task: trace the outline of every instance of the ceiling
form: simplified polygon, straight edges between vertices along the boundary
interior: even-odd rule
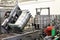
[[[32,1],[37,1],[35,0],[17,0],[20,2]],[[1,0],[1,2],[5,1],[3,2],[12,1],[17,1],[15,0]]]
[[[21,2],[32,1],[37,1],[35,0],[18,0]]]
[[[33,1],[40,1],[38,2],[47,1],[51,1],[49,0],[0,0],[0,3],[7,4],[15,4],[16,2],[17,1],[21,3],[22,2]]]
[[[15,5],[17,0],[0,0],[0,6],[9,6],[7,5],[11,6]],[[17,1],[21,3],[22,2],[33,1],[37,1],[35,0],[19,0]]]
[[[10,6],[8,7],[13,6],[14,6],[16,1],[12,0],[0,0],[0,8],[2,6],[6,7],[4,6]]]

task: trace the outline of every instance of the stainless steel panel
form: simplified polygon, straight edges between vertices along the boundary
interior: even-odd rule
[[[26,12],[27,13],[22,13],[20,17],[18,19],[15,24],[19,25],[19,27],[24,27],[25,25],[25,23],[26,25],[31,16],[31,14]],[[22,18],[22,16],[23,16],[23,17]]]
[[[30,11],[25,10],[23,11],[22,11],[21,15],[19,17],[15,23],[16,24],[8,24],[12,27],[16,27],[15,26],[21,28],[25,27],[25,26],[29,20],[31,16],[32,15],[28,12]],[[16,25],[17,25],[18,26],[16,26]]]

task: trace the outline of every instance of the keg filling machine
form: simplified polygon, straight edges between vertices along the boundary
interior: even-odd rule
[[[21,10],[17,4],[11,12],[10,12],[8,17],[6,18],[5,19],[1,25],[0,28],[1,26],[1,32],[2,34],[0,36],[0,40],[30,40],[39,39],[39,36],[40,30],[36,30],[32,31],[34,30],[27,32],[23,32],[24,27],[25,27],[29,20],[31,16],[31,12],[30,14],[28,10]],[[13,21],[14,21],[14,22],[13,23]]]

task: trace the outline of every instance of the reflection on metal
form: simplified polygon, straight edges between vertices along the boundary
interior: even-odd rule
[[[34,30],[34,24],[33,26],[34,22],[34,18],[31,16],[29,20],[24,29],[24,31],[28,31],[28,32],[32,30]]]
[[[31,16],[32,15],[28,12],[30,11],[25,11],[27,10],[23,11],[22,11],[21,15],[19,17],[15,23],[16,24],[8,24],[12,27],[15,27],[17,24],[17,27],[24,28]]]
[[[5,24],[7,24],[13,15],[17,10],[18,9],[18,5],[17,4],[11,12],[10,15],[1,25],[5,26]]]

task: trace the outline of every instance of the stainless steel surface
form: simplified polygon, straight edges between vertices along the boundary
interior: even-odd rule
[[[14,28],[17,24],[17,27],[24,28],[22,27],[26,27],[25,26],[29,20],[31,16],[32,15],[28,12],[30,11],[25,10],[23,11],[22,11],[21,15],[19,17],[15,23],[16,24],[9,24],[12,28],[14,25]]]
[[[7,24],[13,15],[17,10],[18,9],[18,5],[17,4],[11,12],[8,18],[7,17],[1,25],[4,26]]]
[[[25,11],[23,12],[22,13],[20,17],[19,17],[15,24],[19,25],[19,27],[24,27],[25,25],[25,23],[26,25],[31,16],[31,14],[26,11]]]
[[[15,13],[19,10],[20,10],[20,9],[17,4],[16,5],[9,15],[9,17],[4,20],[1,25],[2,26],[1,29],[2,34],[3,33],[7,33],[6,26],[9,22]],[[4,27],[5,27],[5,28],[4,29]]]

